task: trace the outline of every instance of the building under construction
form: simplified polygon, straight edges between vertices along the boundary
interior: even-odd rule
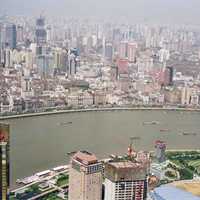
[[[132,145],[132,141],[131,144],[128,149],[128,155],[123,157],[117,158],[114,159],[106,163],[105,164],[105,200],[145,200],[147,197],[147,179],[149,172],[150,161],[149,157],[149,153],[141,151],[139,152],[133,151]]]
[[[105,167],[105,200],[145,200],[147,196],[147,171],[146,167],[147,166],[142,163],[135,163],[131,161],[121,161],[117,162],[111,162],[106,164]]]

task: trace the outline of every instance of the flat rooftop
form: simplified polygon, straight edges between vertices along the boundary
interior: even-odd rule
[[[164,185],[162,186],[157,188],[152,192],[150,194],[153,199],[158,200],[174,200],[178,198],[178,200],[200,200],[200,197],[196,196],[189,192],[187,192],[185,191],[172,186],[173,185]]]
[[[145,166],[141,163],[128,161],[122,161],[120,162],[109,162],[109,166],[110,165],[118,169],[129,168],[137,168]]]
[[[78,161],[84,164],[89,165],[87,164],[92,164],[97,163],[98,160],[97,159],[95,155],[89,152],[85,151],[80,151],[78,152],[71,158]]]
[[[112,181],[112,182],[121,181],[126,181],[141,180],[145,180],[146,178],[147,173],[148,169],[147,165],[144,163],[134,162],[126,160],[127,161],[120,161],[114,162],[116,161],[106,163],[105,166],[105,177]]]

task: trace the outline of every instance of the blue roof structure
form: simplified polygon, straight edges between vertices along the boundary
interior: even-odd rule
[[[200,200],[200,197],[196,196],[195,196],[191,193],[177,188],[171,185],[166,185],[159,187],[154,190],[154,191],[150,193],[150,197],[154,200]]]

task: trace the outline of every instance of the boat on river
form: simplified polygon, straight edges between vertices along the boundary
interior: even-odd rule
[[[62,122],[58,123],[59,126],[63,126],[68,125],[73,123],[70,121],[68,122]]]
[[[160,132],[169,132],[171,130],[167,129],[160,129]]]
[[[196,133],[184,132],[181,134],[184,136],[196,136],[198,134]]]
[[[151,121],[149,122],[143,122],[143,125],[157,125],[161,123],[157,121]]]

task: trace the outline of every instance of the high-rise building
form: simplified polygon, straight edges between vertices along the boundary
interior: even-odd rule
[[[163,141],[157,140],[155,143],[155,156],[158,162],[160,163],[165,161],[166,159],[165,155],[166,147],[166,143]]]
[[[128,43],[128,47],[127,51],[128,57],[129,62],[135,62],[136,57],[137,43],[131,42],[133,43]]]
[[[174,72],[173,67],[166,67],[164,74],[164,85],[167,86],[172,86],[173,84],[173,78]]]
[[[118,73],[119,74],[128,74],[129,69],[128,66],[128,59],[120,59],[117,61]]]
[[[3,24],[0,23],[0,50],[3,46]]]
[[[150,56],[143,54],[145,55],[141,55],[141,56],[137,58],[138,74],[139,73],[145,74],[148,73],[153,69],[153,64],[154,66],[153,62],[153,58],[150,57]]]
[[[0,65],[4,63],[4,52],[3,48],[0,48]]]
[[[17,44],[17,34],[16,25],[14,24],[6,24],[5,27],[5,44],[6,46],[12,48],[10,49],[15,49]]]
[[[181,93],[181,104],[184,105],[189,105],[191,102],[191,96],[193,92],[193,88],[191,88],[187,86],[186,86],[182,88]]]
[[[47,29],[47,42],[51,42],[52,40],[52,30],[51,26],[48,26]]]
[[[113,55],[113,48],[112,43],[106,43],[105,48],[105,58],[109,60],[110,61],[112,61]]]
[[[80,61],[78,57],[79,54],[78,49],[74,48],[70,50],[69,53],[69,57],[68,61],[69,61],[68,69],[68,73],[69,75],[73,75],[77,73],[77,68],[79,67],[80,63]]]
[[[6,48],[4,51],[4,56],[3,60],[5,67],[11,67],[13,63],[12,62],[12,50],[10,48]]]
[[[112,38],[114,42],[118,42],[121,38],[121,32],[119,28],[114,28],[113,30],[113,34]]]
[[[50,55],[40,55],[42,56],[37,56],[36,61],[36,63],[38,68],[39,74],[43,77],[47,77],[51,75],[52,75],[53,69],[53,57]]]
[[[36,26],[35,37],[37,45],[39,45],[39,46],[46,43],[47,39],[47,33],[45,27],[45,18],[41,16],[36,20]]]
[[[27,50],[27,52],[25,54],[25,65],[27,69],[32,69],[33,67],[33,63],[34,59],[33,52],[31,50]]]
[[[8,197],[9,191],[9,125],[5,124],[0,124],[0,174],[1,172],[0,179],[0,199],[3,200],[7,200],[10,198]]]
[[[121,41],[119,47],[119,56],[122,60],[123,59],[127,58],[127,55],[128,51],[127,53],[128,48],[127,50],[128,46],[128,42],[126,41]]]
[[[148,167],[146,163],[130,160],[132,159],[121,159],[117,160],[114,160],[109,162],[105,164],[105,200],[145,200],[147,197],[147,174],[148,170],[147,169]]]
[[[98,161],[95,155],[86,151],[79,151],[81,152],[77,152],[72,158],[71,161],[71,165],[69,175],[69,200],[101,200],[102,198],[102,171],[103,167],[101,162]]]
[[[70,54],[69,59],[69,68],[68,73],[69,75],[73,75],[76,74],[77,70],[76,56],[74,54]]]
[[[162,48],[159,52],[159,61],[162,63],[164,63],[169,60],[170,56],[169,50],[163,49]]]
[[[54,67],[64,72],[67,72],[68,66],[69,65],[68,58],[68,51],[65,49],[60,48],[56,48],[54,52]]]
[[[18,25],[17,28],[17,42],[21,43],[24,42],[24,29],[22,25]]]

